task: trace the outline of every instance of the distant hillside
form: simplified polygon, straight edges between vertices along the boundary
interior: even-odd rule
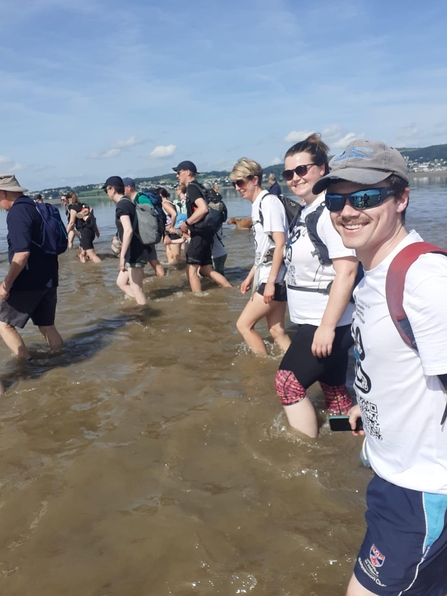
[[[447,169],[447,144],[442,144],[419,148],[403,148],[397,149],[407,158],[410,171],[433,171]],[[137,186],[145,187],[166,185],[171,188],[176,185],[177,180],[174,172],[170,172],[165,174],[157,176],[149,176],[135,179]],[[198,180],[202,182],[207,181],[219,180],[219,182],[224,184],[229,183],[228,177],[229,171],[211,171],[198,174]],[[96,183],[87,185],[77,186],[72,189],[80,194],[103,194],[100,190],[101,184]],[[273,172],[276,176],[277,180],[282,181],[282,172],[285,166],[282,164],[268,166],[264,168],[264,182],[266,181],[269,174]],[[42,192],[46,197],[50,196],[57,197],[67,191],[70,187],[59,187],[34,192]],[[426,164],[421,166],[418,164]]]
[[[447,144],[443,144],[439,145],[435,145],[422,148],[399,148],[398,150],[405,156],[409,159],[413,161],[424,162],[438,160],[447,160]]]

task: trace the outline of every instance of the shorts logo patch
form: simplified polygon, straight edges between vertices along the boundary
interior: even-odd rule
[[[377,568],[382,566],[385,560],[385,556],[376,548],[374,544],[373,544],[370,550],[370,559],[373,565]]]

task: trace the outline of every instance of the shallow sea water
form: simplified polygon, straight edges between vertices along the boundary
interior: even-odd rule
[[[256,358],[247,352],[234,325],[246,301],[237,288],[249,270],[253,256],[251,233],[226,227],[224,239],[228,252],[227,271],[234,288],[225,290],[204,282],[202,295],[190,294],[183,270],[170,270],[163,280],[149,275],[144,284],[151,303],[142,313],[115,286],[118,261],[108,253],[113,229],[113,205],[103,202],[94,205],[102,234],[96,248],[105,261],[99,266],[80,264],[73,251],[62,256],[57,325],[67,344],[62,354],[50,355],[31,323],[23,334],[35,357],[35,364],[19,366],[1,342],[2,375],[9,389],[0,401],[0,593],[12,596],[106,596],[225,595],[330,596],[344,593],[364,531],[365,488],[372,474],[359,463],[360,438],[329,432],[323,410],[321,436],[316,442],[290,433],[274,390],[274,377],[281,356],[271,345],[268,359]],[[407,228],[416,227],[427,239],[445,246],[446,186],[418,181],[412,193]],[[227,197],[230,215],[249,215],[249,205],[229,193]],[[0,216],[1,275],[7,266],[4,241],[5,215]],[[324,405],[317,385],[310,390],[319,410]],[[268,342],[267,329],[259,327]]]

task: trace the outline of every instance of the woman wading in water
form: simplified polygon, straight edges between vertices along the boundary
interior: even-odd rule
[[[284,177],[290,190],[305,204],[291,228],[285,252],[287,293],[290,319],[299,326],[292,342],[281,363],[276,376],[276,389],[291,426],[311,437],[318,436],[318,423],[315,409],[305,391],[318,380],[324,395],[329,414],[346,414],[352,405],[346,386],[346,375],[348,360],[348,351],[353,342],[350,329],[354,305],[350,301],[357,271],[358,263],[353,250],[345,248],[338,233],[333,228],[328,210],[324,205],[325,192],[318,195],[313,194],[313,185],[328,172],[328,148],[317,134],[313,134],[303,141],[294,145],[286,152]]]
[[[261,184],[263,172],[261,166],[256,162],[247,158],[242,158],[235,165],[230,175],[231,181],[242,197],[251,203],[255,249],[255,262],[249,274],[241,285],[241,291],[244,295],[251,289],[252,295],[237,321],[237,328],[250,348],[255,354],[266,355],[267,351],[263,340],[254,328],[257,322],[266,317],[270,334],[278,346],[284,351],[290,346],[290,339],[284,331],[284,319],[286,307],[286,289],[284,283],[285,270],[283,260],[283,252],[286,242],[287,220],[284,208],[278,197],[261,188]]]

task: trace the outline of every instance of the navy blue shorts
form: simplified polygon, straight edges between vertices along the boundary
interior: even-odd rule
[[[367,488],[367,503],[368,509],[365,515],[367,523],[367,531],[354,570],[355,576],[363,587],[380,596],[444,596],[447,592],[447,495],[420,492],[396,486],[375,475]]]

